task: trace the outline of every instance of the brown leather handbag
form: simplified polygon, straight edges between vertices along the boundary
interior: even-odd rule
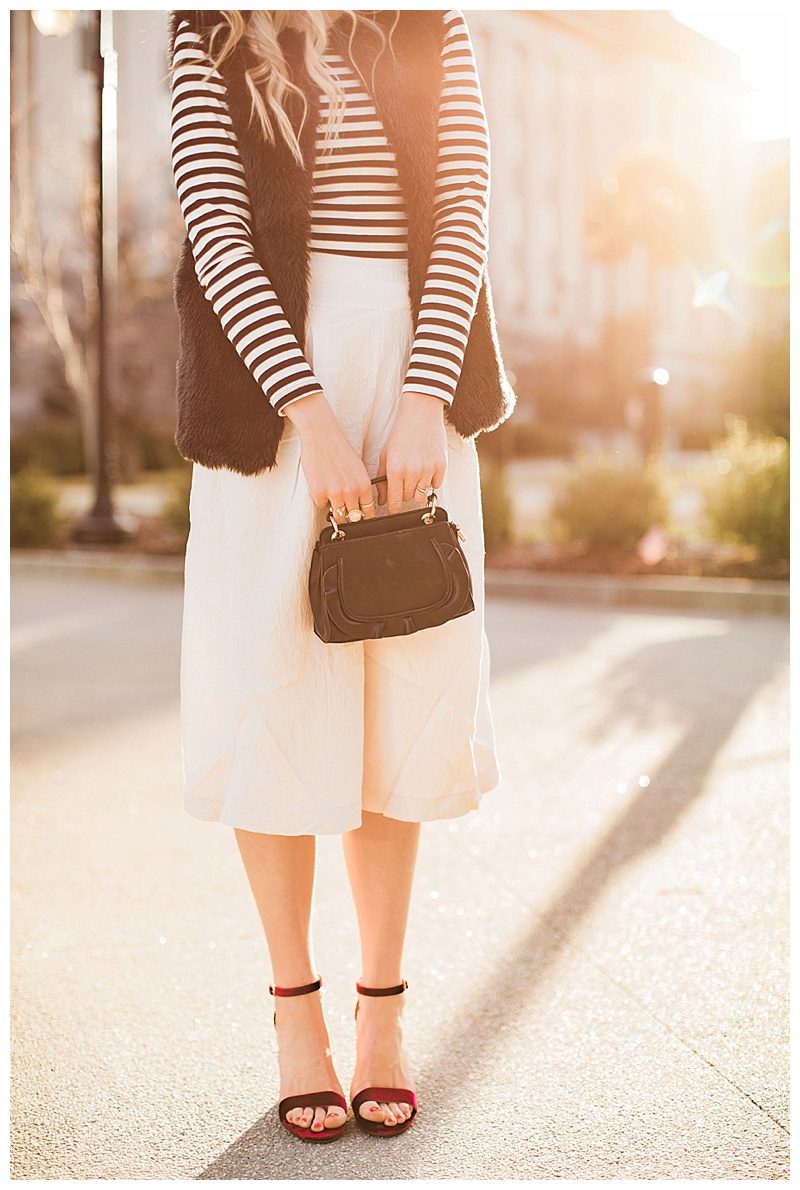
[[[308,583],[315,633],[325,643],[338,643],[408,634],[438,625],[474,610],[471,572],[458,538],[466,540],[459,526],[452,522],[432,491],[425,507],[338,525],[331,509],[327,515],[332,527],[324,527],[314,547]],[[378,476],[372,483],[385,481],[386,476]]]

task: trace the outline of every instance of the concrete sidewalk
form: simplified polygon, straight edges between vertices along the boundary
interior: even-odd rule
[[[178,718],[179,584],[19,571],[13,575],[13,1177],[19,1179],[313,1179],[788,1178],[787,973],[787,628],[779,617],[631,611],[489,598],[486,618],[492,649],[492,700],[504,781],[471,815],[424,825],[406,959],[410,985],[405,1018],[421,1111],[413,1130],[389,1142],[361,1135],[349,1121],[345,1138],[330,1146],[302,1145],[280,1129],[268,965],[261,930],[230,828],[189,819],[181,805]],[[338,837],[321,836],[315,915],[316,960],[323,977],[334,1059],[346,1090],[352,1069],[353,982],[359,973],[356,929]]]

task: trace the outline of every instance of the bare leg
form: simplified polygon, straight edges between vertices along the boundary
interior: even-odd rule
[[[361,827],[342,834],[344,855],[358,919],[362,958],[362,973],[358,981],[368,986],[383,987],[400,983],[403,977],[403,952],[421,824],[400,821],[381,814],[363,811]],[[405,994],[384,997],[358,996],[356,1063],[350,1090],[351,1098],[367,1085],[403,1086],[414,1090],[408,1058],[403,1045],[401,1019]],[[410,1104],[368,1102],[361,1105],[360,1114],[370,1120],[392,1124],[400,1122],[411,1114]]]
[[[312,835],[288,836],[257,833],[234,828],[237,842],[262,923],[271,960],[274,985],[295,986],[311,982],[317,977],[310,931],[311,916],[316,869],[316,837]],[[297,996],[274,998],[279,1042],[280,1098],[302,1093],[329,1090],[343,1093],[332,1063],[320,992]],[[346,1121],[346,1112],[337,1104],[292,1109],[287,1115],[287,1121],[317,1130],[327,1127],[339,1127]]]

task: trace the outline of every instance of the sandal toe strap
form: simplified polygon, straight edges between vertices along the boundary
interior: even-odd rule
[[[354,1112],[358,1113],[360,1107],[367,1101],[400,1102],[409,1103],[416,1112],[417,1106],[416,1094],[411,1089],[392,1087],[370,1086],[361,1090],[352,1098],[351,1103]]]
[[[343,1096],[333,1091],[323,1091],[289,1096],[281,1100],[279,1104],[279,1119],[285,1120],[287,1113],[297,1107],[314,1106],[320,1106],[330,1104],[341,1107],[346,1112],[347,1104]]]

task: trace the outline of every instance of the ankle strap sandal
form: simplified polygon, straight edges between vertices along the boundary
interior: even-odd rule
[[[324,1127],[317,1131],[294,1124],[286,1119],[287,1113],[296,1107],[335,1105],[347,1112],[347,1100],[340,1094],[332,1090],[288,1096],[279,1101],[278,1109],[280,1122],[285,1128],[300,1139],[313,1142],[323,1142],[336,1140],[345,1130],[344,1124],[331,1128]],[[269,985],[269,992],[274,996],[297,996],[320,990],[322,985],[321,976],[312,982],[294,987],[280,987],[276,985]],[[277,1029],[277,1011],[273,1015],[273,1024]]]
[[[415,1093],[408,1088],[369,1086],[359,1091],[350,1101],[358,1127],[373,1135],[396,1135],[408,1129],[416,1118],[418,1105]],[[399,1124],[391,1125],[375,1121],[369,1121],[360,1114],[360,1108],[366,1101],[379,1101],[411,1104],[412,1110],[411,1115]],[[404,979],[400,984],[382,988],[368,987],[356,981],[356,989],[360,995],[383,996],[402,994],[408,987],[408,981]],[[357,1020],[359,1003],[357,1000],[354,1016]]]

